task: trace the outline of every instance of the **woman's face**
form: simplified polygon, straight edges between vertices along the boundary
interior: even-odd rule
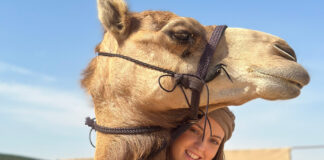
[[[221,127],[214,119],[210,118],[209,118],[212,129],[212,135],[210,135],[210,129],[207,122],[206,129],[206,131],[204,140],[202,141],[204,121],[204,116],[198,123],[194,124],[180,136],[177,138],[171,146],[171,155],[173,160],[210,160],[215,157],[216,154],[224,137],[224,131]]]

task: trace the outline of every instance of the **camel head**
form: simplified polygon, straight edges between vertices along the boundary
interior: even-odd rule
[[[222,62],[227,65],[226,69],[233,80],[233,84],[223,72],[208,84],[210,91],[210,103],[215,106],[223,104],[230,105],[239,105],[245,102],[258,97],[271,100],[293,98],[299,95],[301,88],[309,82],[309,76],[306,70],[298,63],[293,49],[283,40],[278,37],[258,31],[236,28],[228,28],[216,50],[209,72],[215,72],[212,67]],[[98,0],[99,18],[105,30],[103,41],[97,47],[97,51],[122,54],[144,62],[180,73],[195,73],[199,59],[210,36],[215,26],[204,26],[193,18],[181,17],[169,12],[157,11],[146,11],[139,13],[129,12],[126,3],[120,0]],[[178,90],[173,93],[166,93],[158,85],[158,78],[163,73],[148,69],[123,59],[103,57],[95,57],[87,70],[82,84],[88,90],[95,100],[100,99],[104,100],[109,97],[124,97],[126,101],[132,101],[136,104],[151,107],[147,109],[160,110],[187,107],[182,94]],[[166,77],[163,81],[163,86],[172,86],[174,82]],[[201,105],[206,104],[204,90],[202,94]]]
[[[294,51],[283,39],[266,33],[247,29],[235,28],[227,28],[216,50],[208,74],[216,73],[215,66],[221,63],[226,65],[226,69],[233,82],[229,80],[224,71],[208,83],[209,90],[210,106],[214,108],[230,105],[239,105],[256,98],[261,98],[270,100],[294,98],[299,95],[301,90],[310,80],[308,73],[297,61]],[[210,37],[216,25],[204,26],[193,18],[183,17],[164,11],[146,11],[138,13],[129,11],[126,3],[122,0],[97,0],[99,19],[105,31],[103,39],[96,48],[96,52],[109,52],[124,55],[143,62],[179,73],[186,73],[195,74],[199,60]],[[188,107],[181,90],[177,88],[174,92],[168,93],[161,89],[158,83],[158,79],[163,73],[143,67],[120,58],[97,56],[90,63],[84,74],[82,85],[91,95],[93,99],[98,123],[104,124],[113,127],[125,126],[144,122],[137,119],[134,114],[141,115],[144,111],[156,112]],[[161,84],[166,88],[173,86],[175,81],[171,78],[166,77],[161,80]],[[206,93],[203,89],[200,106],[206,105]],[[190,98],[190,91],[186,93]]]

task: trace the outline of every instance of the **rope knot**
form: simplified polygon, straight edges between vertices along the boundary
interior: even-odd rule
[[[189,88],[189,84],[190,84],[188,77],[183,74],[175,74],[174,76],[176,84],[180,84],[187,89]]]
[[[195,90],[199,92],[201,92],[202,89],[205,84],[206,83],[202,80],[203,79],[195,75],[187,74],[175,74],[175,79],[177,83],[175,84],[181,84],[184,88],[189,89]]]
[[[92,128],[94,128],[95,120],[95,118],[91,119],[90,117],[87,117],[85,123],[85,125],[87,125]]]

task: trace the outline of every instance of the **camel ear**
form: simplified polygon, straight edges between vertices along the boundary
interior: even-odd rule
[[[130,24],[128,8],[126,3],[122,0],[97,0],[98,10],[98,15],[99,19],[103,26],[104,26],[105,30],[110,32],[114,35],[117,40],[120,40],[125,39],[128,33],[128,29],[130,28]]]

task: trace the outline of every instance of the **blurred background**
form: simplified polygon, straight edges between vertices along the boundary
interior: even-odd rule
[[[96,0],[31,0],[27,1],[19,0],[2,0],[0,4],[0,146],[0,153],[19,155],[43,159],[57,159],[85,157],[93,157],[94,151],[88,140],[89,128],[84,125],[85,116],[94,116],[91,100],[80,86],[81,73],[91,59],[95,57],[94,48],[100,41],[103,34],[103,30],[97,18]],[[226,24],[230,27],[248,28],[265,32],[278,36],[286,40],[294,49],[297,55],[298,62],[307,69],[311,77],[311,81],[309,85],[303,88],[301,95],[297,98],[285,101],[268,101],[257,99],[243,105],[231,107],[236,116],[236,128],[233,136],[226,146],[228,150],[245,149],[300,147],[315,146],[315,148],[292,150],[292,160],[324,160],[324,149],[319,147],[324,144],[324,107],[323,65],[324,53],[324,20],[324,2],[319,0],[304,0],[240,1],[229,0],[225,1],[206,0],[202,1],[174,0],[143,0],[139,1],[129,0],[129,7],[132,11],[155,10],[163,10],[170,11],[182,16],[195,18],[204,25],[217,24]]]

